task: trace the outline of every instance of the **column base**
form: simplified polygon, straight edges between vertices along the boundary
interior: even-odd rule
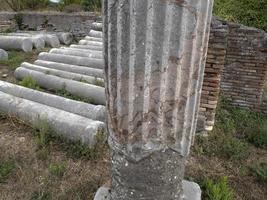
[[[201,191],[200,187],[197,183],[191,182],[185,180],[184,179],[182,183],[183,185],[183,199],[181,200],[201,200]],[[94,198],[94,200],[110,200],[110,193],[111,191],[109,187],[104,186],[99,188]]]

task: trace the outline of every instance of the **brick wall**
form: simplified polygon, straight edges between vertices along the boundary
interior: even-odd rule
[[[209,44],[203,83],[201,98],[199,113],[198,124],[197,128],[198,132],[212,130],[215,122],[215,116],[217,104],[219,99],[220,87],[221,75],[224,67],[226,54],[228,30],[228,26],[222,22],[215,19],[212,20]]]
[[[231,104],[237,106],[244,108],[247,108],[252,110],[266,112],[266,100],[264,90],[265,85],[267,81],[267,47],[266,43],[267,35],[264,31],[254,28],[247,27],[239,24],[228,23],[229,30],[228,43],[225,67],[223,71],[223,76],[221,83],[221,88],[224,96],[228,98]]]

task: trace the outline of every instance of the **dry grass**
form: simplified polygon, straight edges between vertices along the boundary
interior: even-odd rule
[[[37,152],[38,148],[33,133],[33,129],[19,122],[13,118],[0,120],[0,160],[3,162],[11,159],[15,161],[15,168],[4,183],[0,183],[0,199],[6,200],[23,199],[72,199],[93,199],[93,196],[99,186],[105,183],[108,178],[109,154],[106,150],[101,160],[90,160],[81,158],[77,159],[63,151],[57,143],[50,144],[50,150],[51,152],[48,159],[44,160],[38,159]],[[64,163],[65,167],[63,175],[58,177],[53,175],[49,169],[52,164],[63,164]]]

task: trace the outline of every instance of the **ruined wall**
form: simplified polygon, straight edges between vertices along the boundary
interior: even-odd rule
[[[240,107],[244,108],[248,108],[255,111],[261,111],[266,113],[267,108],[265,95],[264,90],[264,86],[267,80],[267,44],[266,46],[267,35],[264,31],[257,29],[243,26],[243,25],[231,23],[228,23],[229,31],[226,59],[225,67],[223,71],[223,76],[221,83],[221,88],[224,96],[228,98],[231,104]]]
[[[45,27],[51,30],[65,31],[73,33],[75,37],[79,38],[83,37],[88,34],[91,29],[92,22],[96,21],[101,20],[101,17],[97,14],[89,12],[75,13],[48,12],[30,12],[20,12],[20,16],[22,17],[24,26],[34,30],[39,30]],[[13,20],[17,13],[11,12],[0,12],[0,21]]]
[[[221,75],[224,67],[226,54],[227,45],[228,27],[224,22],[219,21],[214,18],[212,21],[211,28],[207,58],[202,90],[201,100],[200,105],[198,123],[198,132],[212,130],[215,122],[215,116],[217,105],[219,99],[220,87]]]

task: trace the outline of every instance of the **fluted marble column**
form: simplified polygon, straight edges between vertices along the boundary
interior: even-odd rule
[[[104,47],[106,90],[108,114],[109,143],[112,150],[112,173],[111,200],[179,200],[183,198],[182,183],[184,172],[185,160],[188,155],[195,129],[201,86],[202,84],[212,10],[213,0],[103,0],[104,32]]]

